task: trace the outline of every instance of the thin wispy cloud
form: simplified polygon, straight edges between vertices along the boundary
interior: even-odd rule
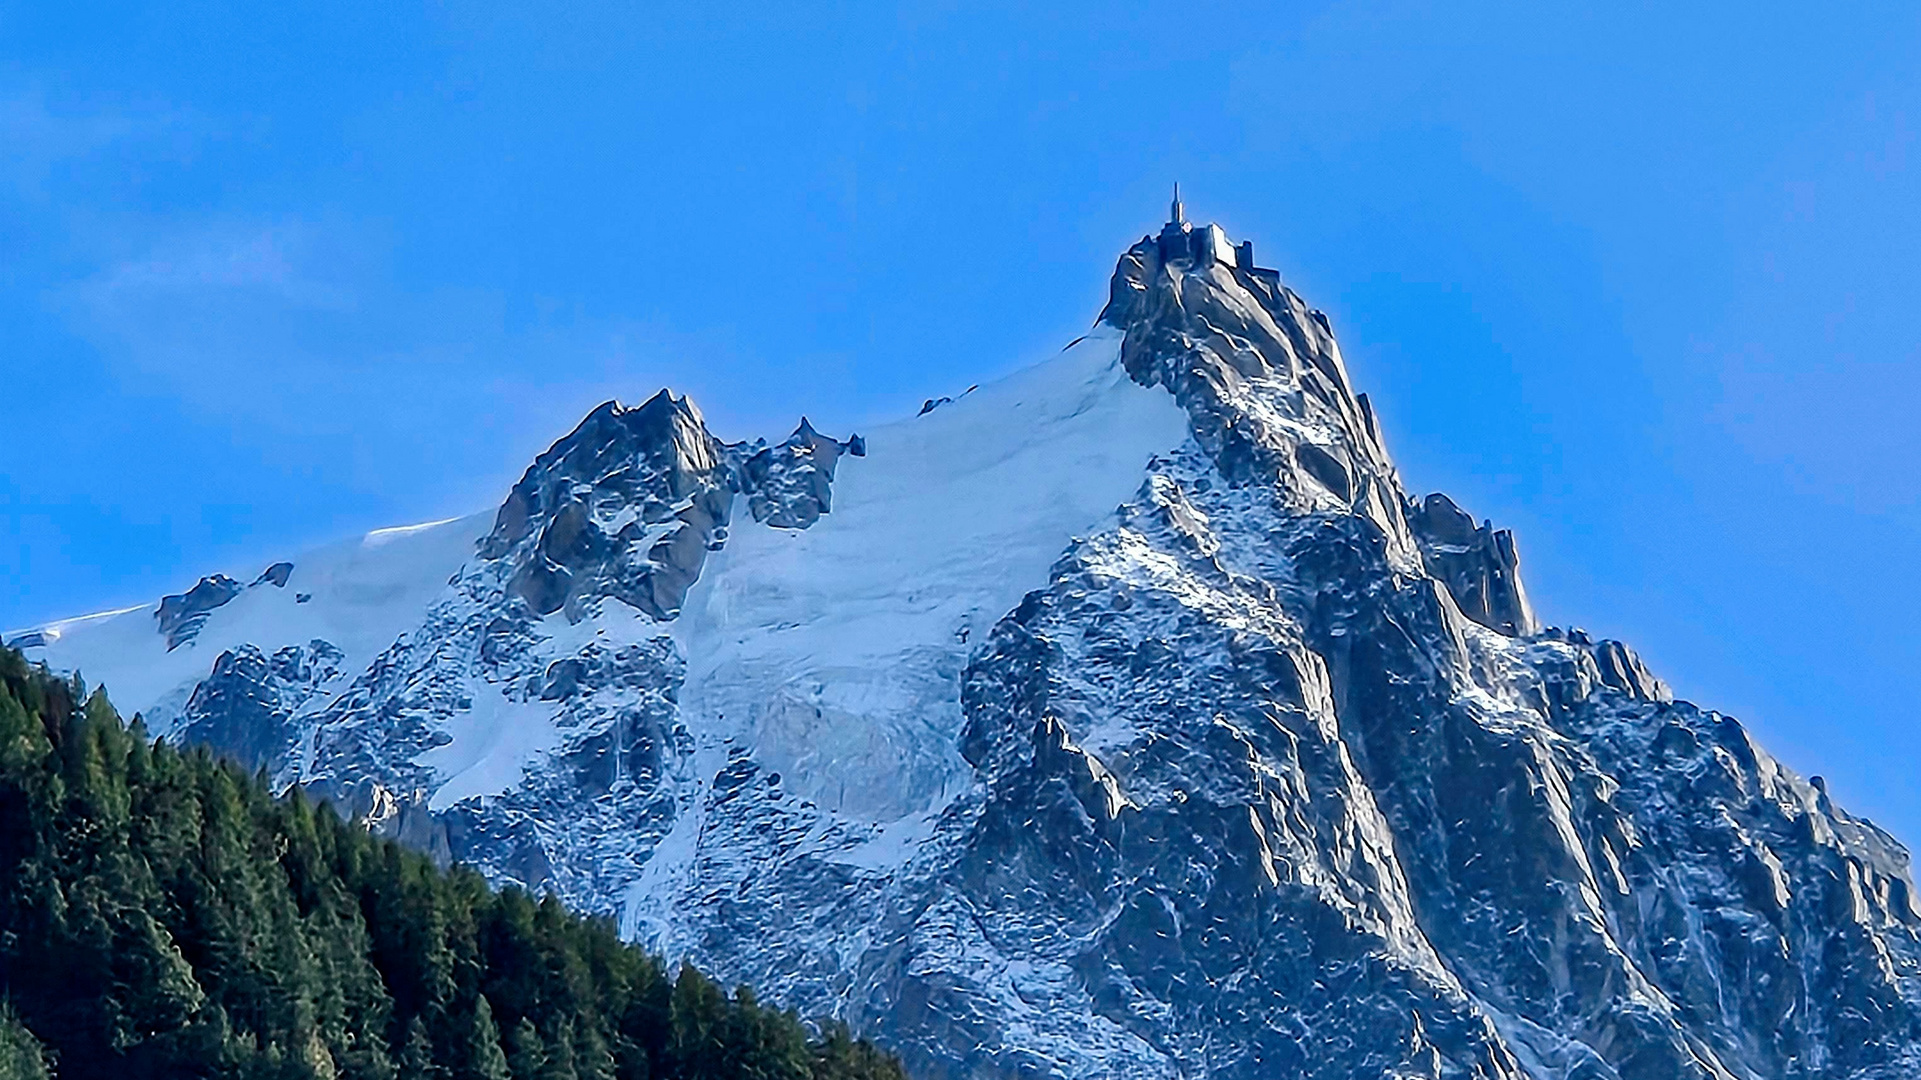
[[[496,291],[410,287],[396,278],[380,231],[344,218],[247,222],[217,218],[178,225],[141,250],[51,294],[48,303],[126,387],[165,396],[207,424],[225,427],[236,446],[300,472],[323,460],[332,474],[373,490],[394,486],[396,474],[465,476],[459,491],[442,493],[456,511],[492,501],[530,459],[602,399],[637,401],[665,385],[725,408],[726,389],[712,376],[729,370],[725,345],[638,319],[559,312],[516,324]],[[722,412],[716,422],[753,434],[782,434],[794,417],[744,418]]]
[[[112,265],[81,288],[93,304],[111,309],[123,304],[249,293],[263,294],[282,304],[304,309],[344,310],[353,307],[353,291],[340,283],[324,280],[313,265],[314,228],[299,221],[254,226],[219,222],[167,239],[138,257]]]
[[[198,135],[199,121],[188,111],[157,104],[118,106],[98,104],[52,105],[43,87],[35,83],[17,83],[11,87],[0,85],[0,188],[12,196],[38,203],[73,195],[72,187],[85,182],[70,170],[97,162],[117,151],[138,147],[144,156],[162,158],[185,155]]]

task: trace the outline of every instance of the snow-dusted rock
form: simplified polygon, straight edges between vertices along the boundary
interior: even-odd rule
[[[1490,523],[1476,527],[1472,516],[1461,510],[1445,494],[1433,493],[1410,505],[1407,516],[1430,572],[1445,583],[1464,614],[1479,624],[1511,636],[1527,637],[1540,629],[1522,584],[1517,549],[1511,531],[1493,529]]]
[[[1892,1078],[1921,1075],[1921,923],[1905,849],[1766,755],[1733,719],[1676,700],[1627,645],[1536,624],[1512,538],[1437,495],[1411,500],[1395,472],[1367,397],[1354,393],[1328,321],[1217,230],[1176,221],[1124,253],[1097,329],[1056,358],[845,443],[802,426],[780,444],[721,442],[684,398],[602,407],[536,461],[494,514],[375,534],[276,565],[263,588],[214,583],[150,607],[55,624],[15,638],[55,666],[82,669],[169,737],[206,742],[334,800],[409,843],[620,919],[625,931],[810,1014],[837,1014],[899,1049],[921,1077],[1476,1077],[1485,1079]]]
[[[242,644],[218,655],[210,674],[196,685],[180,720],[179,739],[208,746],[252,770],[282,764],[293,745],[292,717],[329,682],[339,677],[344,654],[328,642],[317,638],[304,645],[287,645],[266,656],[253,644]]]
[[[507,592],[542,616],[562,610],[570,621],[580,621],[589,605],[609,596],[661,620],[676,615],[709,550],[724,536],[734,491],[723,445],[709,434],[693,403],[664,391],[632,410],[610,401],[594,410],[575,431],[539,457],[499,509],[494,528],[479,548],[480,557],[512,566]]]
[[[831,509],[831,484],[839,457],[844,453],[865,456],[865,442],[856,435],[847,445],[817,433],[804,416],[796,432],[776,447],[757,446],[742,456],[738,473],[740,489],[745,496],[753,520],[781,528],[807,528]]]
[[[164,596],[153,614],[160,633],[166,639],[169,650],[194,639],[211,612],[227,603],[244,591],[240,583],[222,573],[201,578],[187,593]]]

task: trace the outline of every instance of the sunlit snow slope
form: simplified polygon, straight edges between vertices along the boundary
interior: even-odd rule
[[[958,679],[971,647],[1028,591],[1039,586],[1072,540],[1102,525],[1141,484],[1148,460],[1177,448],[1187,436],[1186,417],[1170,396],[1134,383],[1118,363],[1119,334],[1103,328],[1039,364],[867,434],[861,457],[841,464],[831,486],[831,509],[805,530],[746,522],[728,534],[723,524],[677,618],[665,623],[686,671],[677,717],[697,788],[735,752],[748,748],[794,790],[849,820],[898,825],[842,858],[896,860],[952,794],[968,784],[969,767],[955,749],[961,720]],[[369,688],[367,675],[393,663],[427,627],[475,606],[468,589],[490,515],[389,529],[303,554],[281,576],[213,575],[185,597],[198,625],[171,641],[159,608],[145,606],[60,622],[12,637],[53,667],[81,672],[164,735],[207,711],[235,650],[255,650],[272,670],[277,652],[296,649],[305,668],[271,688],[269,707],[311,721]],[[505,791],[566,744],[563,703],[462,671],[444,701],[416,703],[441,712],[409,765],[417,796],[432,812]],[[603,599],[584,624],[551,614],[537,624],[542,653],[655,639],[660,624],[617,599]],[[327,723],[287,739],[279,775],[312,783]],[[687,869],[671,857],[701,825],[697,799],[648,871],[647,884]],[[329,649],[324,670],[312,671],[314,648]],[[639,516],[634,503],[613,512],[622,523]]]
[[[363,667],[402,633],[417,626],[428,606],[446,590],[448,578],[469,558],[491,515],[483,513],[451,520],[379,530],[299,555],[284,585],[258,580],[260,567],[235,575],[236,584],[253,582],[228,601],[209,611],[199,633],[169,649],[168,637],[158,630],[155,604],[60,621],[28,634],[10,632],[7,639],[45,642],[26,651],[57,669],[81,672],[92,685],[105,687],[122,712],[142,712],[156,732],[168,731],[221,652],[249,642],[268,651],[321,639],[342,650],[346,667]]]
[[[785,776],[789,787],[832,809],[881,822],[936,807],[969,773],[955,743],[961,721],[958,678],[969,651],[1029,590],[1039,587],[1070,542],[1102,525],[1140,487],[1149,458],[1176,449],[1186,437],[1186,417],[1170,397],[1132,383],[1117,361],[1118,336],[1108,332],[1079,343],[1061,356],[919,416],[868,433],[865,459],[844,463],[833,485],[833,511],[805,531],[740,527],[709,561],[672,630],[690,664],[681,704],[686,723],[751,743],[759,760]]]

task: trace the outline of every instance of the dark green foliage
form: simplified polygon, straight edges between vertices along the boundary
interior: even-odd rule
[[[427,1029],[422,1015],[416,1015],[408,1024],[400,1057],[400,1074],[410,1080],[445,1080],[448,1070],[437,1061]]]
[[[511,1051],[508,1058],[511,1074],[516,1077],[537,1077],[546,1062],[544,1044],[530,1019],[523,1017],[515,1028],[511,1041]]]
[[[28,666],[16,652],[0,649],[0,1001],[0,1080],[144,1080],[175,1077],[268,1080],[902,1080],[898,1062],[833,1025],[816,1038],[792,1015],[760,1006],[745,988],[729,995],[689,966],[670,977],[656,958],[620,942],[611,924],[571,916],[556,902],[512,890],[494,893],[470,870],[445,871],[296,796],[275,800],[261,781],[205,753],[150,743],[137,722],[125,728],[102,695]]]
[[[837,1021],[828,1024],[821,1038],[813,1044],[814,1066],[813,1076],[834,1077],[840,1080],[905,1080],[905,1074],[898,1059],[882,1051],[870,1042],[854,1038],[845,1024]]]
[[[477,999],[469,1034],[462,1080],[511,1080],[512,1075],[501,1042],[499,1030],[493,1018],[490,1003],[482,994]]]
[[[49,1072],[41,1046],[31,1033],[23,1026],[11,1008],[0,1007],[0,1080],[47,1080]]]

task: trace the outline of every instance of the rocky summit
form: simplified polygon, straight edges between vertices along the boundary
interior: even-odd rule
[[[1482,1080],[1889,1079],[1921,1076],[1921,921],[1905,848],[1770,757],[1733,718],[1675,699],[1627,645],[1539,624],[1523,585],[1516,539],[1439,496],[1403,489],[1367,397],[1353,389],[1328,320],[1216,227],[1187,223],[1177,204],[1169,224],[1123,253],[1095,329],[1057,356],[1002,381],[934,400],[906,421],[837,439],[805,422],[779,443],[721,441],[683,397],[600,407],[537,460],[494,512],[361,536],[267,569],[212,577],[153,606],[56,623],[13,638],[32,657],[85,674],[166,738],[206,744],[363,815],[371,828],[618,921],[624,933],[810,1015],[836,1015],[900,1052],[921,1078],[1478,1078]]]

